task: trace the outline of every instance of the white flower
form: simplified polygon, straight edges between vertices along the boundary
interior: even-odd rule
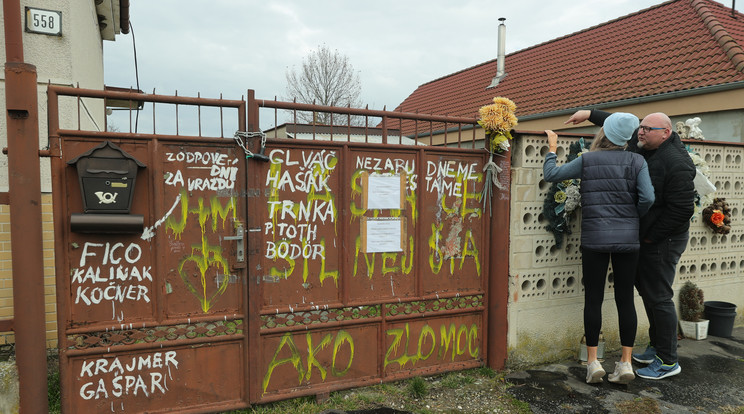
[[[565,210],[566,214],[568,214],[580,206],[580,199],[581,199],[579,187],[575,185],[571,185],[565,189],[566,198],[565,205]]]
[[[498,145],[501,150],[506,151],[509,149],[510,145],[508,141],[509,140],[502,140]]]

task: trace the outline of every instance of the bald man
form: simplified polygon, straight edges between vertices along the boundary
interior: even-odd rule
[[[636,371],[638,377],[656,380],[679,374],[681,370],[677,355],[677,316],[673,298],[673,285],[678,261],[686,248],[689,236],[689,223],[694,211],[695,190],[693,182],[696,170],[687,150],[672,126],[671,120],[665,113],[652,113],[643,118],[626,148],[643,156],[647,163],[655,194],[655,201],[649,212],[640,219],[640,234],[641,246],[635,286],[642,298],[649,323],[649,344],[643,353],[631,355],[636,362],[649,365]],[[588,121],[601,126],[610,113],[597,110],[579,110],[564,123],[573,125]]]

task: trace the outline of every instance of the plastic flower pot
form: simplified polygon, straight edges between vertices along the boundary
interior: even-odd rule
[[[727,337],[731,337],[736,316],[736,305],[731,303],[718,301],[706,301],[704,304],[704,308],[705,318],[709,320],[708,334],[712,336]]]

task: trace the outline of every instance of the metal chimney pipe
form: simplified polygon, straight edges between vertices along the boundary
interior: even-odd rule
[[[504,21],[506,20],[503,17],[498,19],[501,23],[499,24],[498,31],[498,43],[497,66],[497,74],[496,76],[500,78],[504,76],[505,72],[505,35],[506,29]]]
[[[505,19],[503,17],[498,19],[501,23],[499,24],[498,31],[498,37],[497,41],[498,45],[497,58],[497,69],[496,76],[493,78],[491,83],[486,89],[495,88],[506,75],[505,68],[505,36],[506,28],[504,23]]]

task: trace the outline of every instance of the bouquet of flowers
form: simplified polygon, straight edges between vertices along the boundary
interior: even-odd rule
[[[723,234],[728,234],[731,229],[730,222],[731,224],[731,210],[728,204],[725,200],[725,198],[715,198],[712,204],[703,209],[702,216],[704,223],[716,233]]]
[[[548,223],[546,229],[554,234],[556,246],[560,248],[565,234],[571,234],[570,225],[570,221],[574,213],[580,206],[581,197],[580,192],[580,179],[571,179],[560,182],[553,183],[547,193],[543,207],[543,216],[547,219]],[[569,162],[578,157],[584,152],[588,151],[588,145],[581,137],[577,142],[570,144],[567,160]]]
[[[492,185],[504,191],[503,186],[499,183],[498,176],[502,169],[493,162],[493,154],[507,151],[510,147],[509,140],[513,139],[511,131],[518,121],[515,115],[516,105],[509,98],[495,97],[492,104],[481,107],[479,111],[481,118],[478,123],[485,131],[486,143],[485,148],[490,154],[489,162],[484,167],[485,176],[486,182],[479,198],[483,203],[484,208],[489,204],[489,214],[491,214],[490,205],[490,201],[492,194]]]
[[[508,150],[510,146],[509,140],[513,139],[510,131],[517,125],[518,120],[515,115],[516,105],[510,99],[502,97],[495,97],[492,104],[481,107],[479,111],[481,119],[477,122],[485,131],[487,142],[486,148],[492,153],[496,152],[500,153]]]

